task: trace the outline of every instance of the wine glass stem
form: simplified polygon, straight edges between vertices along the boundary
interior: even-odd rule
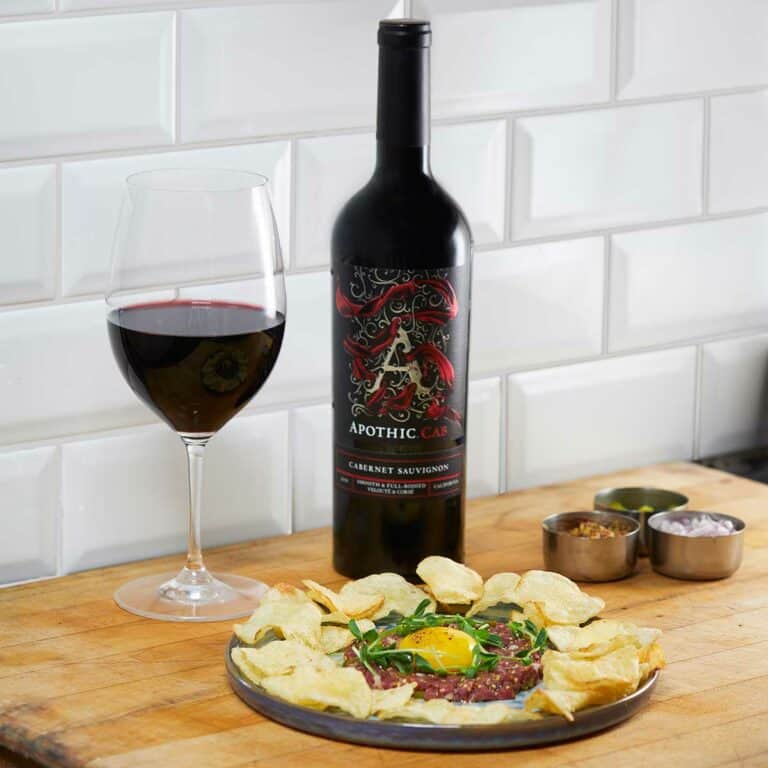
[[[200,531],[203,483],[204,455],[207,439],[199,439],[183,438],[187,453],[189,485],[189,511],[188,550],[186,568],[191,571],[201,572],[206,570],[202,555]]]

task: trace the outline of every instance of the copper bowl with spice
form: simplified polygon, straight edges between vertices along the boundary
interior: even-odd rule
[[[548,570],[556,571],[576,581],[593,582],[613,581],[627,577],[633,572],[637,561],[640,532],[640,524],[630,517],[618,513],[601,511],[585,512],[554,513],[542,522],[542,540],[545,565]]]

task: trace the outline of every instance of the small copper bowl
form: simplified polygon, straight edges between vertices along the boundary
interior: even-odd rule
[[[687,497],[680,493],[664,489],[649,487],[604,488],[594,496],[594,509],[599,510],[616,512],[636,519],[641,526],[638,548],[638,556],[647,556],[649,552],[648,540],[649,536],[648,521],[651,516],[666,511],[681,511],[686,509],[689,501]],[[644,506],[653,507],[653,512],[639,510]],[[621,504],[625,509],[615,509],[611,504]]]
[[[628,577],[636,566],[640,529],[639,523],[630,517],[614,512],[561,512],[550,516],[542,522],[542,539],[544,560],[547,569],[558,572],[576,581],[595,582],[612,581]],[[613,537],[595,539],[573,535],[568,532],[582,521],[593,521],[607,525],[618,522],[626,532]]]

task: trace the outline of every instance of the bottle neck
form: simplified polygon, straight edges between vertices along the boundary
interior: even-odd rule
[[[389,144],[379,140],[377,144],[375,173],[379,175],[385,174],[400,175],[410,175],[414,174],[431,175],[429,145],[406,147],[394,144]]]
[[[377,152],[376,173],[399,174],[430,174],[429,157],[430,109],[429,90],[429,48],[424,46],[412,47],[403,47],[380,45],[379,50],[377,127]]]

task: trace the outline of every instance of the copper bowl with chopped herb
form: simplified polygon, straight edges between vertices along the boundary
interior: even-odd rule
[[[651,487],[623,487],[621,488],[609,488],[599,491],[594,498],[594,506],[596,510],[617,512],[636,519],[641,526],[639,538],[638,551],[638,556],[647,556],[649,552],[649,535],[648,521],[650,517],[660,512],[671,511],[682,511],[686,509],[689,501],[686,496],[675,491]]]
[[[637,562],[640,526],[637,521],[628,516],[614,512],[592,511],[553,514],[542,521],[542,537],[543,551],[546,568],[560,573],[576,581],[597,582],[612,581],[628,577],[633,571]]]

